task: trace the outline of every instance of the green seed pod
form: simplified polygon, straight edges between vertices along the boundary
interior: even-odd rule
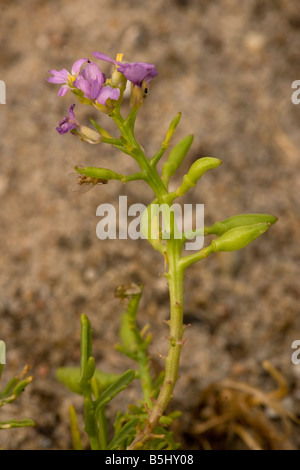
[[[270,225],[269,223],[265,222],[261,223],[233,228],[224,233],[221,237],[212,241],[211,245],[213,252],[224,252],[235,251],[243,248],[249,244],[269,229]]]
[[[216,158],[204,157],[197,160],[193,164],[186,175],[183,177],[183,181],[180,187],[178,188],[177,193],[180,196],[184,195],[189,189],[195,186],[197,182],[200,178],[207,170],[212,169],[222,164],[222,161]]]
[[[264,222],[272,225],[278,220],[277,217],[271,215],[265,214],[241,214],[239,215],[233,216],[221,222],[216,222],[211,226],[205,228],[205,235],[214,234],[220,237],[224,233],[233,228],[248,225],[246,226]]]
[[[169,178],[174,175],[176,171],[179,167],[183,161],[192,144],[193,140],[193,135],[188,135],[175,146],[171,151],[167,161],[163,164],[162,173],[162,177],[164,181],[169,181]]]
[[[75,166],[74,168],[79,174],[93,178],[103,179],[110,180],[110,179],[121,180],[125,177],[123,175],[118,174],[112,170],[102,168],[94,167],[83,167]]]

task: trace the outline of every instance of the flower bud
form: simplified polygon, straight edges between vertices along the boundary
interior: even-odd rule
[[[75,166],[74,168],[79,174],[93,178],[95,178],[107,180],[115,179],[116,180],[122,180],[125,176],[118,174],[112,170],[102,168],[94,167],[81,167]]]
[[[211,226],[205,228],[205,235],[214,234],[218,236],[233,228],[248,225],[246,226],[266,222],[264,223],[274,224],[278,220],[277,217],[271,215],[265,214],[241,214],[239,215],[233,216],[221,222],[216,222]]]
[[[115,68],[112,73],[112,75],[111,80],[107,83],[109,83],[114,87],[118,87],[123,93],[126,87],[127,80],[124,75]]]
[[[131,94],[130,101],[131,105],[133,108],[138,107],[143,104],[143,102],[147,92],[147,82],[143,81],[140,87],[132,83],[131,86]]]
[[[169,181],[170,177],[174,175],[176,171],[182,163],[192,144],[194,137],[193,135],[188,135],[177,144],[171,151],[167,161],[163,164],[162,173],[162,177],[164,181]]]
[[[77,130],[78,133],[81,138],[85,141],[91,144],[98,144],[101,140],[101,135],[97,132],[90,128],[86,126],[79,126]]]
[[[122,96],[124,91],[126,87],[127,81],[126,77],[120,72],[118,70],[118,66],[115,64],[112,74],[111,79],[106,80],[112,87],[116,87],[120,89],[120,97],[122,100]],[[116,58],[116,62],[122,62],[123,54],[119,53]]]
[[[222,164],[222,161],[216,158],[207,157],[203,157],[194,162],[189,171],[184,177],[181,185],[177,191],[177,194],[180,196],[184,195],[189,189],[195,186],[197,182],[200,178],[207,170],[212,169]]]
[[[263,222],[261,223],[233,228],[224,233],[221,237],[216,239],[212,241],[211,245],[213,252],[224,252],[235,251],[241,249],[249,244],[269,229],[270,223]]]

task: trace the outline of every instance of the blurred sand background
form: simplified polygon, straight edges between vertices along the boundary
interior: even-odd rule
[[[292,341],[300,339],[299,276],[300,107],[291,103],[291,83],[300,78],[300,13],[298,0],[155,0],[151,2],[106,0],[0,1],[0,78],[7,86],[6,105],[0,105],[1,154],[0,191],[0,264],[0,337],[7,345],[7,364],[3,376],[4,382],[26,364],[31,364],[34,381],[16,403],[1,410],[0,419],[30,417],[38,423],[35,429],[1,431],[0,445],[7,449],[71,449],[67,407],[73,402],[80,414],[81,399],[72,395],[57,382],[55,372],[58,367],[79,364],[80,313],[86,313],[93,323],[94,351],[98,367],[108,372],[121,372],[133,364],[114,350],[122,309],[113,292],[117,286],[132,282],[143,282],[145,286],[139,317],[140,326],[149,323],[153,336],[151,351],[155,370],[162,366],[155,354],[165,352],[167,330],[161,321],[168,318],[168,292],[160,256],[143,240],[99,240],[96,236],[96,207],[103,202],[117,203],[119,194],[127,195],[129,204],[136,202],[149,203],[151,194],[142,183],[122,185],[117,182],[97,187],[85,194],[73,193],[71,171],[75,164],[107,167],[126,173],[137,171],[134,162],[110,147],[85,145],[71,135],[59,136],[55,128],[74,100],[73,95],[57,98],[58,86],[46,82],[49,69],[70,68],[77,58],[92,57],[91,51],[98,50],[112,56],[122,51],[126,61],[145,61],[156,64],[159,75],[151,84],[148,96],[137,121],[137,135],[149,157],[156,152],[173,117],[181,110],[182,120],[172,144],[190,133],[195,135],[192,149],[173,185],[178,184],[184,172],[198,156],[211,156],[223,159],[223,166],[207,174],[184,202],[204,203],[206,224],[240,213],[259,212],[278,215],[279,221],[270,231],[246,249],[234,254],[218,254],[188,269],[185,282],[185,302],[186,322],[191,323],[182,355],[181,378],[176,387],[174,405],[186,413],[178,432],[184,448],[202,448],[189,433],[197,416],[191,411],[196,407],[200,391],[214,381],[230,377],[268,391],[277,386],[261,366],[268,359],[285,377],[290,391],[283,404],[293,413],[300,415],[300,367],[291,363]],[[86,125],[90,116],[96,117],[103,127],[112,128],[107,117],[78,104],[76,116]],[[110,414],[138,397],[139,389],[134,386],[111,405]],[[294,426],[290,440],[295,448],[300,448],[299,427]],[[110,64],[102,63],[103,72],[110,73]]]

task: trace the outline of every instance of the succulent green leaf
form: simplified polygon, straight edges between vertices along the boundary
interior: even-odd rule
[[[209,170],[217,167],[223,163],[220,159],[208,157],[204,157],[195,161],[190,168],[188,172],[184,177],[181,185],[176,192],[178,196],[182,196],[191,188],[195,186],[197,182],[205,172]]]
[[[1,421],[0,424],[0,429],[20,428],[21,427],[34,427],[35,425],[34,421],[30,419],[28,419],[24,418],[26,419],[17,420],[13,419],[5,421]]]
[[[87,361],[83,370],[81,373],[81,376],[79,381],[79,385],[83,388],[85,387],[87,383],[93,376],[95,369],[95,360],[93,356],[90,356]]]
[[[58,369],[56,373],[58,380],[64,385],[71,391],[78,394],[82,395],[83,393],[81,388],[79,384],[80,374],[80,367],[64,367]],[[104,390],[116,380],[120,377],[118,374],[105,373],[101,371],[96,369],[94,373],[94,378],[97,380],[100,390]]]
[[[135,375],[135,371],[133,369],[129,369],[115,380],[110,386],[106,388],[97,401],[97,407],[96,414],[98,409],[104,406],[108,403],[117,395],[122,391],[127,388],[130,382],[134,379]]]
[[[151,166],[156,166],[159,161],[169,146],[170,139],[171,139],[180,121],[181,117],[181,113],[179,112],[172,121],[167,132],[166,137],[162,144],[161,148],[159,150],[150,161]]]
[[[192,144],[193,140],[193,135],[188,135],[177,144],[171,151],[167,161],[164,164],[162,170],[162,177],[163,181],[168,183],[170,177],[174,175],[176,171],[182,163],[190,148]]]
[[[124,443],[130,439],[131,437],[131,441],[135,434],[135,430],[139,420],[138,418],[133,418],[121,428],[121,429],[114,437],[110,443],[108,447],[108,450],[124,449]]]
[[[73,405],[70,405],[69,409],[70,423],[72,439],[73,447],[74,450],[83,450],[83,446],[81,440],[78,424],[76,413],[75,409]]]

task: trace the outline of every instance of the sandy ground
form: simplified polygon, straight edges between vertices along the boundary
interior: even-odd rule
[[[174,406],[183,411],[185,417],[175,429],[184,449],[214,446],[214,435],[203,442],[193,435],[201,391],[214,382],[229,378],[245,382],[267,392],[277,387],[261,365],[268,359],[285,378],[289,390],[283,406],[300,417],[300,366],[291,363],[292,342],[300,338],[299,271],[300,107],[291,103],[291,83],[300,78],[300,14],[297,0],[223,0],[155,0],[151,2],[106,0],[22,1],[0,0],[0,79],[7,83],[6,105],[0,105],[1,148],[0,205],[0,309],[1,323],[0,338],[7,343],[7,361],[3,381],[20,371],[25,364],[31,364],[34,381],[16,403],[1,410],[1,420],[11,417],[30,417],[36,421],[35,429],[1,431],[0,442],[5,449],[71,449],[67,407],[73,402],[80,413],[81,399],[72,395],[56,381],[55,372],[58,367],[79,364],[80,313],[85,312],[92,321],[94,333],[94,351],[98,367],[106,371],[120,372],[133,365],[112,348],[116,342],[121,308],[113,293],[117,286],[131,282],[143,282],[145,286],[139,319],[140,326],[149,323],[154,337],[151,349],[154,369],[162,367],[155,355],[166,351],[166,328],[161,320],[168,318],[168,292],[165,279],[159,276],[163,269],[161,258],[144,240],[99,240],[96,236],[96,207],[103,202],[117,203],[119,194],[128,196],[128,203],[149,203],[151,194],[142,183],[121,185],[116,181],[83,194],[73,193],[71,171],[75,164],[97,165],[128,173],[137,170],[131,159],[104,145],[96,146],[81,143],[71,135],[59,136],[55,128],[73,101],[73,96],[57,97],[58,87],[45,82],[50,69],[70,68],[74,61],[96,50],[115,56],[117,52],[123,52],[127,61],[146,61],[156,65],[160,75],[153,81],[137,123],[137,135],[149,157],[156,152],[173,117],[181,110],[182,120],[173,143],[190,133],[195,135],[193,147],[174,184],[175,188],[187,168],[199,156],[220,157],[223,161],[222,167],[207,174],[184,202],[204,203],[206,224],[238,213],[259,212],[278,215],[279,221],[270,231],[248,248],[234,254],[218,254],[188,269],[185,281],[185,304],[186,322],[191,323],[182,355],[180,379],[176,387]],[[110,415],[139,396],[139,390],[132,386],[127,393],[111,405]],[[77,116],[83,124],[98,114],[86,107],[77,105]],[[293,424],[290,445],[300,449],[299,426]],[[225,434],[221,447],[234,448],[240,446]],[[102,115],[97,118],[105,128],[111,129],[108,119]],[[272,425],[279,424],[278,416],[270,414]],[[103,71],[109,73],[110,65],[105,63]]]

